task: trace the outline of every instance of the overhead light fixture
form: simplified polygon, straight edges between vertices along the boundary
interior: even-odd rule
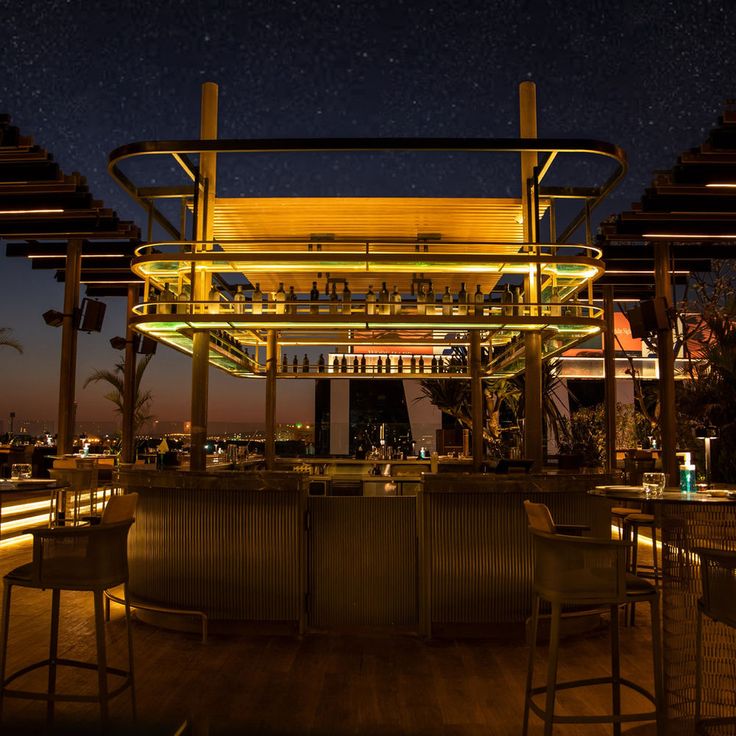
[[[158,343],[153,339],[137,334],[134,337],[132,342],[136,353],[146,355],[155,353]],[[129,342],[123,337],[117,336],[110,339],[110,346],[117,350],[124,350]]]
[[[58,327],[62,325],[65,315],[59,311],[51,309],[43,313],[43,318],[45,323],[50,326]]]

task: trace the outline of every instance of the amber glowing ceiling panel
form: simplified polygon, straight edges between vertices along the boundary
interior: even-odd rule
[[[329,235],[337,239],[417,239],[423,236],[444,241],[523,243],[523,219],[520,199],[412,198],[337,198],[220,198],[216,200],[214,227],[216,240],[246,240],[315,239]],[[548,206],[540,204],[540,217]]]

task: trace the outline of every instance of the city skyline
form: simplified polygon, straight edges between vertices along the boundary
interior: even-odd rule
[[[136,14],[137,2],[115,11],[110,3],[88,9],[80,3],[48,2],[33,17],[6,8],[8,42],[1,53],[8,72],[0,83],[0,111],[9,113],[22,132],[53,153],[65,172],[81,171],[95,197],[142,226],[145,218],[106,175],[107,154],[116,146],[147,138],[190,138],[197,137],[199,85],[208,79],[221,85],[220,125],[221,137],[423,136],[512,137],[517,135],[517,82],[531,78],[538,84],[539,135],[600,138],[622,146],[629,156],[630,173],[595,219],[626,209],[641,196],[655,169],[671,167],[677,152],[701,142],[727,99],[733,97],[734,64],[727,35],[735,11],[697,2],[686,5],[665,1],[630,10],[625,4],[537,3],[519,11],[500,3],[351,3],[319,5],[311,3],[242,4],[237,11],[204,4],[169,2]],[[0,270],[0,326],[12,328],[25,353],[0,348],[3,391],[0,397],[0,416],[56,416],[60,331],[44,326],[40,313],[61,306],[63,289],[48,272],[32,271],[27,261],[3,258]],[[267,160],[257,175],[224,183],[251,195],[372,194],[378,188],[415,196],[482,194],[497,183],[492,174],[471,163],[465,177],[460,166],[422,168],[420,181],[404,163],[392,170],[379,162],[374,180],[362,181],[356,164],[332,161],[310,178],[305,167]],[[77,378],[78,422],[112,421],[113,413],[102,385],[81,386],[93,369],[112,368],[119,356],[108,341],[125,330],[124,299],[109,299],[103,333],[79,336]],[[191,376],[189,357],[160,348],[144,379],[154,395],[153,412],[163,422],[188,417]],[[210,375],[209,421],[263,421],[263,388],[261,382],[237,380],[213,370]],[[314,415],[312,381],[281,381],[277,395],[277,421],[306,421]],[[54,63],[54,53],[70,60],[68,64]],[[62,42],[74,37],[73,52]]]

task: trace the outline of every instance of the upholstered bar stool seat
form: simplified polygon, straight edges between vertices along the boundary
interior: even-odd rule
[[[619,539],[624,539],[623,534],[624,522],[627,517],[632,514],[641,512],[641,508],[637,507],[611,507],[610,512],[614,524],[615,524],[618,531]]]
[[[107,724],[109,699],[129,688],[135,718],[135,698],[130,610],[127,592],[128,569],[127,562],[127,539],[129,530],[134,521],[137,494],[111,497],[104,511],[100,525],[94,526],[71,526],[27,530],[33,537],[33,561],[13,569],[4,578],[2,637],[0,644],[0,720],[5,697],[46,701],[47,725],[53,723],[56,702],[98,702],[103,726]],[[17,586],[42,590],[50,589],[52,594],[50,645],[48,658],[27,665],[6,676],[12,589]],[[97,662],[93,663],[58,656],[60,595],[61,591],[92,591],[94,600]],[[104,624],[103,591],[123,584],[128,645],[128,670],[107,666]],[[57,669],[61,666],[97,670],[98,695],[85,695],[56,692]],[[48,668],[48,691],[40,692],[8,687],[29,673],[41,668]],[[122,682],[111,690],[108,685],[109,675],[121,677]]]
[[[620,736],[622,723],[652,720],[657,721],[657,735],[665,734],[662,713],[662,667],[658,591],[650,582],[626,571],[626,558],[630,542],[599,538],[579,537],[562,534],[556,526],[546,506],[525,501],[535,551],[531,637],[525,697],[523,735],[527,736],[530,711],[544,720],[544,736],[552,736],[554,723],[611,723],[615,736]],[[611,676],[585,678],[558,683],[557,674],[562,606],[607,606],[610,611],[611,639]],[[651,608],[652,644],[654,693],[621,675],[619,645],[619,606],[633,601],[648,602]],[[611,685],[612,712],[599,715],[559,715],[554,712],[557,690],[578,688],[604,684]],[[538,619],[542,599],[551,603],[551,625],[546,684],[533,687]],[[653,711],[621,713],[621,687],[635,691],[653,704]],[[535,696],[546,695],[544,708],[535,702]]]

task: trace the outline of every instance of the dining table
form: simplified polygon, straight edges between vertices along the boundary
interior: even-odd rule
[[[654,515],[660,564],[659,584],[662,598],[663,675],[668,736],[690,736],[695,733],[695,699],[697,603],[702,594],[699,556],[693,551],[699,547],[736,550],[736,486],[721,485],[689,494],[668,486],[661,495],[654,495],[637,486],[598,486],[589,492],[593,501],[593,533],[598,536],[612,534],[610,508],[624,504]],[[703,682],[701,716],[707,718],[736,716],[736,630],[704,617],[703,628]]]

